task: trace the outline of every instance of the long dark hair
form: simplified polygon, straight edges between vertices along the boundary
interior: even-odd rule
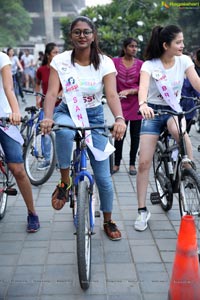
[[[135,38],[130,37],[126,38],[123,42],[123,46],[119,55],[119,57],[123,57],[125,55],[124,48],[128,48],[126,47],[131,44],[133,41],[137,43],[138,45],[138,42]]]
[[[174,25],[169,25],[165,27],[157,26],[153,28],[151,36],[146,49],[144,55],[145,60],[149,60],[155,58],[160,58],[164,52],[163,43],[165,43],[168,45],[170,45],[172,41],[176,36],[178,34],[182,32],[182,31],[178,26]]]
[[[51,42],[47,44],[46,45],[44,55],[42,63],[42,67],[43,66],[48,64],[48,55],[50,55],[52,50],[56,47],[58,46],[54,43],[52,42]]]
[[[94,40],[91,44],[90,59],[90,64],[93,64],[95,69],[97,70],[98,69],[100,64],[100,60],[99,53],[103,54],[102,53],[98,46],[98,44],[97,31],[93,22],[87,17],[83,16],[80,16],[73,20],[70,27],[70,32],[72,32],[72,31],[75,26],[79,21],[87,23],[93,32],[94,36]],[[75,49],[73,49],[71,57],[71,61],[74,66],[75,54]]]

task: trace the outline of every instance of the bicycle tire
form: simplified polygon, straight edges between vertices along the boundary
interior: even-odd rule
[[[114,160],[114,153],[112,153],[109,157],[110,171],[111,176],[113,174]],[[113,140],[111,136],[109,136],[109,141],[112,146],[113,144]]]
[[[195,127],[197,132],[200,133],[200,113],[199,108],[196,112],[195,123]]]
[[[194,216],[198,243],[198,253],[200,258],[200,178],[199,176],[194,169],[190,168],[191,169],[183,169],[181,173],[181,181],[179,191],[179,204],[180,212],[181,216],[186,215],[190,215]]]
[[[8,194],[4,192],[6,190],[7,186],[7,180],[6,175],[2,172],[0,172],[0,219],[3,219],[5,215],[7,206]],[[7,164],[6,167],[7,169]]]
[[[173,204],[173,192],[170,180],[169,179],[166,174],[167,164],[167,159],[163,158],[162,156],[164,152],[164,149],[162,144],[159,140],[157,143],[155,152],[153,158],[153,169],[156,186],[157,193],[159,194],[160,205],[164,211],[167,211],[171,209]]]
[[[42,139],[45,137],[40,133],[35,136],[33,133],[29,141],[25,150],[24,157],[24,163],[26,172],[30,180],[31,184],[35,185],[36,186],[43,184],[49,179],[53,172],[56,164],[55,143],[54,136],[53,132],[48,135],[50,140],[50,144],[51,148],[50,153],[50,162],[49,167],[43,170],[39,170],[38,167],[39,163],[40,163],[45,160],[44,159],[42,147],[43,144]]]
[[[84,290],[88,289],[90,281],[91,271],[91,236],[90,221],[89,202],[89,198],[88,185],[86,181],[81,181],[78,185],[77,208],[77,233],[76,231],[77,237],[77,254],[78,270],[80,286]]]

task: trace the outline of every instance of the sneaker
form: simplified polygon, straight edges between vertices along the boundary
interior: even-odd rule
[[[121,238],[121,233],[117,227],[116,223],[111,220],[107,222],[104,222],[103,227],[104,225],[104,231],[110,240],[117,241],[115,240],[120,240]]]
[[[62,209],[66,202],[70,201],[69,200],[68,195],[69,197],[69,189],[70,189],[72,184],[72,180],[70,176],[70,184],[68,185],[61,181],[59,183],[54,191],[52,195],[52,205],[54,209],[58,210]]]
[[[135,222],[134,228],[135,226],[135,230],[139,231],[143,231],[147,228],[148,224],[147,223],[150,218],[151,214],[148,210],[146,211],[141,211],[139,212]]]
[[[44,170],[49,168],[50,166],[50,161],[45,160],[40,163],[39,164],[37,168],[37,170]]]
[[[37,215],[34,215],[30,213],[29,214],[27,218],[27,232],[32,233],[37,232],[39,230],[40,226],[39,219]]]

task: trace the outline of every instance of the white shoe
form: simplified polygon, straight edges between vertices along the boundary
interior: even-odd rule
[[[135,222],[134,228],[135,226],[135,230],[139,231],[143,231],[147,228],[148,224],[147,223],[150,218],[151,214],[147,209],[147,211],[143,211],[139,212]]]

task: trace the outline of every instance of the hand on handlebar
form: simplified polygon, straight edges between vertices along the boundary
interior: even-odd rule
[[[150,119],[154,118],[154,113],[153,109],[146,104],[143,104],[145,105],[141,105],[139,108],[139,112],[140,111],[142,116],[143,116],[144,119]]]
[[[40,123],[40,126],[42,134],[49,134],[51,131],[54,123],[53,119],[47,118],[43,119]]]
[[[13,112],[9,114],[9,116],[10,124],[15,125],[20,125],[21,121],[22,118],[20,113],[18,113],[20,112],[16,113]]]

